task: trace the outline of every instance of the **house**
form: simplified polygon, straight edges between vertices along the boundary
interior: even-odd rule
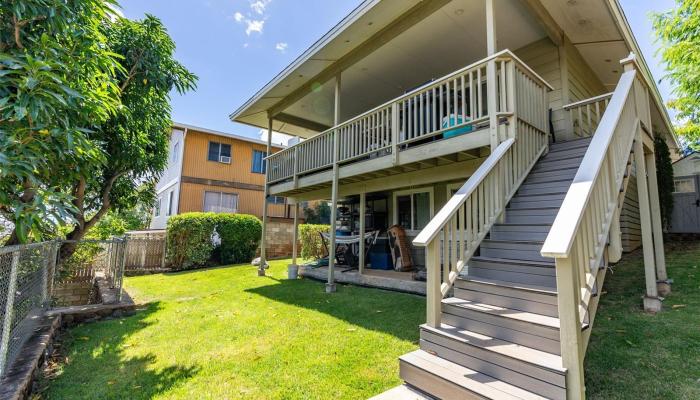
[[[174,122],[170,139],[168,164],[156,187],[157,198],[153,213],[150,229],[164,229],[170,216],[188,212],[206,211],[250,214],[262,218],[264,199],[266,142],[260,140]],[[268,215],[274,218],[274,234],[268,235],[267,244],[274,257],[290,256],[291,250],[291,235],[293,227],[286,199],[281,196],[268,196]],[[282,150],[280,146],[271,146],[272,151]]]
[[[669,225],[668,231],[672,233],[679,233],[683,234],[692,233],[696,234],[700,233],[700,153],[694,151],[673,163],[674,179],[674,190],[673,194],[674,206]]]
[[[661,136],[675,153],[679,147],[664,104],[617,0],[366,0],[231,115],[233,121],[298,136],[305,140],[269,156],[265,190],[271,195],[288,197],[291,203],[328,198],[332,205],[329,253],[328,267],[301,271],[309,276],[324,272],[327,292],[336,291],[335,281],[350,281],[403,289],[412,278],[411,272],[377,271],[375,260],[397,246],[378,241],[367,251],[366,233],[378,231],[383,238],[391,225],[400,225],[410,243],[398,236],[400,265],[411,257],[414,269],[425,269],[426,323],[420,327],[420,349],[399,358],[401,374],[406,384],[377,398],[581,399],[585,397],[583,362],[608,266],[623,258],[624,247],[642,244],[645,266],[644,308],[651,312],[661,309],[661,295],[670,290],[666,274],[654,157],[654,136]],[[357,255],[359,272],[337,268],[338,261],[354,264],[353,255]]]

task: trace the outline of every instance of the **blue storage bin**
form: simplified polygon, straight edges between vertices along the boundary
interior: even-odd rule
[[[386,253],[377,253],[369,252],[369,256],[371,267],[372,269],[391,270],[393,269],[392,262],[390,254]]]

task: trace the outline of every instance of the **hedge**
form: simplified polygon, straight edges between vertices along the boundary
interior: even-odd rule
[[[320,232],[329,232],[330,225],[308,224],[299,224],[299,233],[301,245],[301,255],[302,259],[319,259],[326,256],[326,251],[320,236]]]
[[[167,254],[168,264],[175,269],[189,269],[217,262],[225,264],[251,262],[259,243],[262,229],[260,221],[254,216],[242,214],[224,214],[197,212],[191,212],[170,217],[166,226]],[[214,240],[218,234],[218,245]]]

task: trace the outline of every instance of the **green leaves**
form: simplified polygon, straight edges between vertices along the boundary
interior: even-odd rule
[[[670,101],[668,105],[678,111],[678,118],[683,122],[684,128],[677,131],[692,147],[697,145],[698,137],[697,133],[700,129],[700,0],[676,0],[677,7],[671,11],[654,15],[653,20],[654,26],[660,42],[663,46],[660,52],[666,65],[667,74],[664,78],[670,80],[674,85],[673,95],[676,97]]]

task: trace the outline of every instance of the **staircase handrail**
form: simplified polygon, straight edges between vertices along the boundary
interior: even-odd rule
[[[541,252],[542,256],[556,258],[565,258],[569,256],[575,238],[588,205],[591,199],[596,182],[607,158],[611,143],[616,133],[626,105],[630,106],[628,102],[633,86],[636,74],[634,69],[623,74],[614,92],[607,109],[594,135],[571,185],[568,191],[542,248]],[[630,151],[634,137],[633,132],[622,132],[626,135],[631,135],[625,143]],[[617,165],[616,178],[621,179],[618,175],[624,172],[623,165]]]

